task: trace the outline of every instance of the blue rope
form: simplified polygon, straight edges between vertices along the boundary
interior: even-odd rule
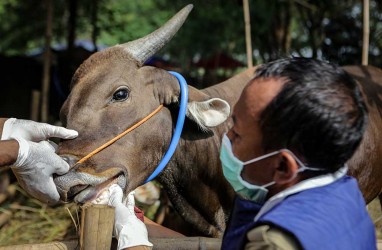
[[[152,180],[163,170],[170,160],[175,151],[180,138],[184,123],[185,119],[188,100],[188,88],[187,83],[183,76],[177,72],[169,71],[169,73],[176,77],[180,85],[180,105],[179,112],[175,129],[171,142],[167,151],[159,164],[153,173],[148,177],[144,183],[146,183]]]

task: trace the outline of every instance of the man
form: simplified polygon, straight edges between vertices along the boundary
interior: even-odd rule
[[[220,158],[225,176],[237,193],[233,210],[223,238],[222,249],[376,249],[376,244],[374,226],[366,210],[366,206],[355,179],[346,175],[347,168],[346,163],[351,157],[359,145],[366,127],[367,111],[359,89],[353,79],[339,67],[317,60],[302,58],[290,58],[278,60],[261,66],[257,69],[255,78],[246,86],[233,111],[233,126],[223,138]]]
[[[45,203],[52,204],[58,202],[60,197],[53,181],[53,174],[65,174],[69,169],[69,165],[57,155],[55,153],[55,144],[52,142],[48,142],[48,138],[55,137],[65,139],[73,139],[79,134],[73,130],[69,130],[62,127],[53,126],[45,123],[38,123],[33,121],[23,120],[12,118],[8,119],[4,118],[0,118],[0,133],[1,137],[0,146],[0,167],[5,166],[12,165],[11,169],[17,178],[20,185],[32,196]]]

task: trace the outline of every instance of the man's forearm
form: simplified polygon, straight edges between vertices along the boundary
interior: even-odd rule
[[[3,140],[5,141],[0,141],[0,169],[3,165],[4,166],[12,165],[17,159],[19,147],[18,142],[15,140]]]

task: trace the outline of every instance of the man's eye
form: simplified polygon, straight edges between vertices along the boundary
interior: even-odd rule
[[[231,131],[231,136],[230,137],[231,143],[233,143],[238,139],[239,135],[232,129],[231,129],[230,133]]]
[[[125,101],[129,96],[129,92],[127,88],[121,88],[123,89],[119,89],[113,94],[112,101]]]
[[[234,131],[236,130],[232,130],[233,135],[234,137],[238,137],[239,135]]]

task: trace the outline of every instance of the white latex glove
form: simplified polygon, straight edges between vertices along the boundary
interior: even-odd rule
[[[21,138],[15,138],[19,144],[18,158],[11,168],[23,189],[27,191],[30,195],[45,203],[53,204],[59,201],[60,196],[53,181],[53,174],[55,173],[59,175],[65,174],[69,169],[69,165],[60,157],[55,152],[55,147],[45,140],[38,143],[31,142]]]
[[[15,138],[22,138],[28,141],[40,142],[47,139],[51,137],[55,137],[65,139],[72,139],[78,136],[78,132],[76,131],[67,129],[63,127],[55,126],[45,123],[40,123],[29,120],[25,120],[12,118],[6,120],[3,126],[3,131],[1,136],[1,140],[7,140]]]
[[[134,210],[135,203],[134,196],[134,191],[129,193],[127,199],[127,203],[125,206],[122,202],[123,196],[123,192],[120,186],[114,184],[109,187],[109,192],[110,196],[109,200],[108,205],[115,207],[115,212],[114,233],[118,240],[118,250],[122,249],[135,246],[147,246],[151,247],[154,245],[148,241],[148,234],[147,229],[144,223],[136,217]]]

